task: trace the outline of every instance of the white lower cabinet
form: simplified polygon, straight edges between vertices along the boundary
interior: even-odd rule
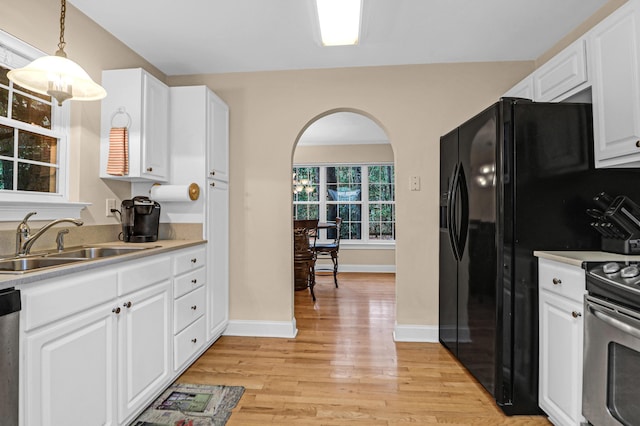
[[[554,425],[579,426],[584,420],[581,411],[583,348],[583,299],[585,292],[585,272],[579,267],[539,258],[539,352],[539,405],[547,414]]]
[[[205,245],[178,250],[171,255],[165,253],[19,286],[22,293],[20,389],[21,395],[21,426],[94,425],[126,425],[162,392],[207,346],[206,326]]]

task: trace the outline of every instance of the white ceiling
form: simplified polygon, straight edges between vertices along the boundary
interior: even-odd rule
[[[167,75],[387,65],[482,61],[528,60],[536,59],[608,1],[606,0],[363,0],[362,32],[359,45],[348,47],[321,47],[313,0],[108,0],[68,0],[75,6]]]

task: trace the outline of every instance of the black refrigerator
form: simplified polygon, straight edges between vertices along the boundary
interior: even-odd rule
[[[640,175],[637,169],[600,170],[593,167],[593,136],[591,104],[535,103],[524,99],[504,98],[441,138],[440,147],[439,340],[494,397],[498,405],[508,415],[538,413],[538,305],[537,260],[533,255],[533,250],[600,250],[600,235],[590,228],[591,219],[584,211],[594,206],[592,198],[603,190],[613,196],[626,195],[639,202]]]

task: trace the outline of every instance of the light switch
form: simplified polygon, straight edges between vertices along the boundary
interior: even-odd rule
[[[413,191],[420,191],[420,177],[418,176],[411,176],[410,181],[410,190]]]

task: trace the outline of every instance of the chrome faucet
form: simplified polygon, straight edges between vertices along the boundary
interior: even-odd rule
[[[60,223],[69,222],[79,226],[83,225],[83,221],[79,219],[69,218],[63,218],[54,220],[46,224],[35,233],[31,235],[31,230],[27,222],[30,217],[36,214],[36,212],[29,212],[18,226],[16,232],[16,256],[25,256],[29,254],[31,248],[37,239],[53,226]]]

